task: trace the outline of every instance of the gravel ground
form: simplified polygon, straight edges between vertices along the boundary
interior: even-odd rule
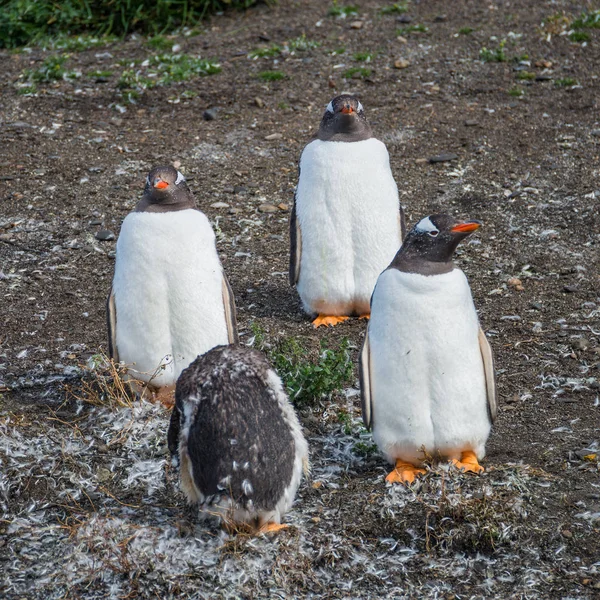
[[[585,28],[589,41],[572,41],[570,22],[584,11],[600,8],[595,2],[408,2],[406,12],[380,12],[387,2],[360,2],[357,14],[342,18],[328,15],[329,3],[281,0],[277,5],[214,17],[196,30],[174,37],[159,51],[137,36],[99,47],[1,52],[0,159],[0,465],[0,593],[6,598],[584,598],[600,595],[599,369],[600,347],[599,241],[600,155],[599,81],[600,30]],[[202,522],[185,538],[178,526],[183,501],[166,457],[167,409],[147,402],[94,404],[86,371],[90,357],[106,351],[104,302],[113,272],[115,241],[122,220],[141,195],[147,171],[156,164],[173,163],[185,174],[200,206],[215,226],[220,254],[236,296],[242,343],[249,343],[259,327],[268,346],[293,334],[306,349],[307,360],[316,360],[323,339],[333,348],[348,337],[355,360],[364,334],[364,322],[354,320],[328,331],[313,330],[287,280],[288,222],[299,156],[332,96],[346,90],[359,95],[377,136],[387,144],[409,224],[434,211],[483,220],[482,230],[458,251],[457,261],[469,278],[480,317],[496,355],[500,407],[481,477],[463,475],[438,465],[410,489],[385,485],[386,465],[361,425],[356,383],[300,411],[311,449],[313,470],[287,520],[291,527],[275,538],[231,536]],[[220,73],[177,81],[164,79],[165,65],[173,64],[171,45],[177,52],[219,63]],[[66,54],[63,77],[45,82],[50,56]]]

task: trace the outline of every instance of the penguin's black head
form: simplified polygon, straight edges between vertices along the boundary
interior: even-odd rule
[[[403,271],[419,273],[427,275],[442,273],[452,270],[452,257],[460,241],[481,227],[480,221],[460,221],[449,215],[443,214],[436,214],[421,219],[407,235],[391,266],[398,268]]]
[[[144,194],[135,211],[158,212],[163,212],[181,210],[195,207],[194,200],[186,182],[185,178],[178,170],[171,166],[160,166],[152,169],[147,176]]]
[[[324,141],[361,141],[372,137],[372,132],[365,115],[363,105],[355,96],[348,94],[343,94],[331,100],[327,106],[321,122],[317,137]]]

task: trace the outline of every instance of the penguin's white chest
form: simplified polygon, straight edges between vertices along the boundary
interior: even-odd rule
[[[440,454],[449,458],[459,458],[462,451],[473,450],[481,460],[485,454],[485,443],[490,432],[484,369],[478,338],[479,324],[468,283],[462,271],[457,269],[443,275],[425,276],[388,269],[380,276],[373,295],[369,335],[371,358],[371,385],[374,439],[391,463],[398,457],[414,463],[424,458],[422,448],[432,455]]]
[[[384,143],[372,138],[361,142],[327,142],[316,140],[307,145],[302,154],[300,164],[300,175],[296,195],[296,212],[302,239],[302,248],[297,289],[308,313],[347,314],[347,307],[361,313],[368,312],[370,298],[378,275],[388,266],[401,244],[400,213],[398,191],[390,169],[388,153]]]
[[[130,367],[131,374],[144,381],[151,381],[156,386],[173,385],[181,372],[190,362],[216,345],[229,343],[222,294],[223,275],[215,244],[215,237],[209,222],[203,213],[190,209],[171,213],[132,213],[125,218],[118,241],[113,289],[116,309],[116,342],[120,360]]]

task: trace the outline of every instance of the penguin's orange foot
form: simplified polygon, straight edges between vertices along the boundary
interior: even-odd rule
[[[416,477],[426,473],[425,469],[420,469],[411,464],[398,459],[397,458],[394,470],[387,475],[386,480],[391,483],[399,483],[408,484],[413,483]]]
[[[370,318],[370,313],[366,313],[364,314],[360,315],[359,314],[358,319],[365,319],[369,320]]]
[[[280,524],[273,522],[268,522],[260,526],[257,532],[259,534],[277,533],[283,529],[289,528],[287,524]]]
[[[320,315],[312,321],[313,325],[316,328],[323,325],[328,326],[334,326],[349,319],[349,316],[334,316]]]
[[[460,461],[454,458],[451,462],[455,467],[465,472],[482,473],[485,469],[479,464],[476,456],[473,451],[466,451],[462,452]]]

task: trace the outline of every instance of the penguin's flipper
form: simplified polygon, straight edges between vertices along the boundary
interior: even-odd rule
[[[482,329],[480,327],[478,336],[480,349],[484,367],[489,414],[491,422],[493,423],[497,416],[497,408],[496,391],[494,365],[493,355],[491,347]]]
[[[223,274],[222,287],[222,295],[226,321],[228,336],[228,340],[231,345],[239,342],[237,327],[235,300],[233,292],[229,282],[225,274]]]
[[[299,278],[302,246],[302,240],[300,226],[297,218],[296,209],[296,203],[294,198],[294,202],[290,220],[290,251],[289,274],[289,282],[292,287],[297,284]]]
[[[108,345],[109,357],[118,363],[119,359],[118,351],[116,341],[116,331],[117,319],[115,299],[113,290],[111,286],[111,289],[107,299],[107,319],[108,341]]]
[[[370,370],[370,349],[368,335],[368,329],[364,341],[359,360],[359,377],[361,392],[361,407],[363,422],[369,431],[372,427],[372,407],[371,386],[370,381],[371,377]]]

